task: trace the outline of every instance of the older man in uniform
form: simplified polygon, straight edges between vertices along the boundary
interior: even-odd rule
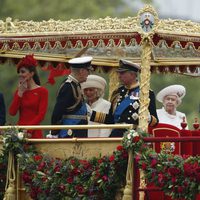
[[[62,83],[60,88],[58,94],[52,116],[51,122],[55,125],[84,125],[88,124],[87,117],[87,111],[86,104],[83,97],[81,88],[80,83],[86,81],[88,74],[89,76],[89,71],[92,69],[91,66],[92,57],[88,56],[86,57],[80,57],[69,60],[69,62],[71,69],[71,73],[63,83]],[[57,132],[59,138],[78,137],[87,137],[87,130],[59,130],[61,131]],[[51,133],[55,135],[55,132]]]
[[[140,105],[139,101],[140,89],[138,79],[138,73],[141,67],[136,64],[126,60],[120,60],[119,63],[118,74],[119,72],[119,78],[122,84],[119,88],[114,91],[111,97],[111,108],[109,114],[101,113],[93,111],[91,117],[91,121],[94,121],[102,123],[115,123],[124,124],[122,123],[132,124],[135,129],[137,128],[139,122],[139,118],[138,114]],[[149,108],[149,125],[152,126],[156,125],[158,121],[156,110],[155,97],[154,93],[150,89],[149,94],[150,101]],[[111,133],[110,137],[122,137],[125,130],[119,129],[114,129]]]
[[[180,85],[172,85],[167,87],[166,87],[159,92],[156,97],[158,101],[162,103],[163,105],[164,106],[160,109],[157,109],[158,119],[159,117],[159,122],[162,123],[169,124],[178,127],[180,130],[181,128],[181,124],[183,121],[184,119],[186,122],[186,115],[183,113],[176,110],[177,107],[181,104],[182,100],[182,99],[185,95],[186,91],[184,86]]]

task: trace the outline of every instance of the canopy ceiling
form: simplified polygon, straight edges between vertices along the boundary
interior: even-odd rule
[[[189,21],[166,19],[159,19],[157,14],[152,8],[148,6],[139,11],[137,17],[129,17],[120,19],[107,17],[108,18],[94,20],[92,19],[81,19],[65,21],[57,21],[53,20],[37,22],[33,21],[20,21],[7,18],[5,22],[0,19],[0,61],[5,62],[8,58],[17,63],[22,56],[28,53],[34,53],[35,57],[39,60],[42,66],[47,63],[51,63],[55,66],[59,63],[66,63],[71,58],[82,55],[90,55],[94,57],[93,66],[116,67],[120,58],[125,58],[133,61],[137,63],[141,63],[141,53],[142,49],[141,42],[143,37],[146,33],[140,19],[143,12],[151,12],[155,18],[153,31],[149,35],[152,40],[152,54],[151,67],[152,71],[157,71],[184,72],[195,73],[200,66],[200,24]]]

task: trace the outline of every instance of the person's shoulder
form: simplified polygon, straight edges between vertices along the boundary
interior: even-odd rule
[[[102,98],[101,100],[102,104],[104,104],[106,106],[110,106],[111,105],[111,101],[110,103],[109,101]]]
[[[180,117],[185,117],[186,116],[185,113],[178,111],[176,111],[176,115]]]

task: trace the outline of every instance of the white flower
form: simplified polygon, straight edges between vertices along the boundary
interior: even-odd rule
[[[130,132],[127,136],[128,139],[131,139],[131,135]]]
[[[20,140],[22,140],[24,137],[24,133],[22,132],[18,132],[18,134],[17,135]]]
[[[135,137],[140,135],[136,132],[134,132],[133,135]]]
[[[6,142],[6,138],[4,137],[2,141],[3,141],[4,145]]]
[[[72,136],[73,132],[72,129],[68,129],[67,135],[68,134],[70,136]]]

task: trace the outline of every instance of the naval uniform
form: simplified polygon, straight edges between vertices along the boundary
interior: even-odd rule
[[[135,129],[136,129],[139,122],[139,116],[138,116],[140,104],[139,101],[139,94],[140,92],[139,83],[137,83],[129,89],[124,86],[119,87],[118,89],[113,92],[111,99],[111,108],[108,115],[104,113],[100,113],[93,111],[90,121],[97,121],[101,123],[111,124],[115,124],[117,123],[122,124],[124,123],[129,124],[133,124]],[[150,90],[149,93],[150,103],[148,109],[149,109],[150,117],[149,125],[152,126],[156,125],[158,123],[158,119],[156,111],[155,98],[154,92]],[[123,129],[113,129],[111,133],[110,137],[122,137],[125,130]]]
[[[67,79],[64,81],[59,90],[52,116],[51,122],[55,125],[86,125],[88,124],[87,117],[87,111],[86,104],[83,97],[80,84],[79,83],[73,76],[69,75]],[[87,130],[76,130],[72,129],[74,130],[61,130],[57,133],[59,138],[78,137],[87,137]],[[72,136],[71,134],[72,131]]]

